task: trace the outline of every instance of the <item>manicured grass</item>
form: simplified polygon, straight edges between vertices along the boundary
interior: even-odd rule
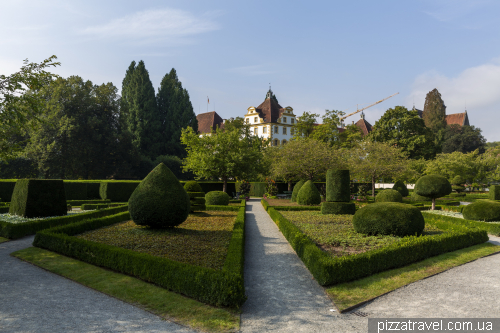
[[[84,285],[151,312],[165,319],[205,331],[220,332],[235,331],[239,329],[239,313],[222,308],[216,308],[172,292],[129,276],[114,272],[98,267],[39,248],[32,247],[11,253],[13,256],[75,281]]]
[[[0,238],[0,243],[2,243],[8,241],[9,241],[9,239],[1,237]]]
[[[327,293],[340,311],[348,310],[367,301],[414,282],[463,264],[494,253],[500,252],[500,247],[489,243],[484,243],[467,248],[443,254],[412,264],[408,266],[379,273],[365,278],[350,282],[342,283],[326,289]]]
[[[353,215],[325,215],[320,212],[308,211],[281,211],[280,213],[310,238],[318,247],[336,257],[341,257],[376,249],[384,247],[400,241],[403,238],[392,236],[369,236],[358,233],[353,229],[352,222]],[[431,235],[443,233],[436,228],[426,224],[423,235]]]
[[[87,240],[166,258],[180,262],[215,269],[222,269],[225,261],[237,212],[227,211],[207,211],[190,214],[185,222],[174,228],[156,230],[145,226],[136,225],[133,221],[123,222],[84,233],[76,237]]]

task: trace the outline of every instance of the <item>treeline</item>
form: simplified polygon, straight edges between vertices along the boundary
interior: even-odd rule
[[[118,88],[111,83],[96,85],[78,76],[72,76],[68,78],[57,78],[37,91],[43,98],[43,111],[37,122],[33,121],[33,126],[27,126],[25,131],[12,137],[10,144],[21,145],[22,149],[13,160],[0,161],[0,178],[22,178],[33,177],[67,179],[142,179],[158,163],[163,162],[181,179],[190,179],[194,176],[189,173],[181,173],[182,159],[185,155],[185,151],[180,142],[181,130],[189,126],[197,130],[197,122],[187,90],[183,88],[174,68],[164,76],[156,94],[143,60],[137,64],[134,60],[127,70],[122,85],[122,96],[118,95]]]

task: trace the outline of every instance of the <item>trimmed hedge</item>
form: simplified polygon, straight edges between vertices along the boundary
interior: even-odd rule
[[[190,212],[192,213],[196,211],[201,211],[206,210],[206,201],[204,192],[187,192],[190,202]]]
[[[419,195],[428,197],[433,199],[441,197],[450,194],[452,190],[450,182],[444,177],[436,174],[421,176],[417,181],[415,185],[414,191]]]
[[[110,203],[112,202],[108,199],[109,200],[67,200],[67,204],[69,204],[73,206],[80,206],[83,204],[103,204]]]
[[[127,202],[134,191],[140,183],[139,181],[127,182],[110,181],[108,182],[101,182],[99,191],[101,200],[109,200],[113,202]]]
[[[326,180],[326,202],[350,202],[350,179],[349,170],[331,169],[327,171]]]
[[[53,216],[62,216],[67,214],[67,206],[65,196],[64,184],[62,180],[23,179],[19,179],[16,183],[12,196],[9,213],[15,215],[31,218]]]
[[[430,257],[486,242],[489,238],[484,230],[470,229],[448,222],[428,220],[428,223],[448,232],[439,235],[427,236],[412,236],[406,237],[402,241],[383,248],[343,257],[332,257],[327,253],[318,248],[300,229],[290,222],[271,206],[268,210],[270,216],[319,284],[325,286],[355,280],[387,270],[404,266]]]
[[[492,200],[500,200],[500,185],[491,185],[489,189],[489,199]],[[1,199],[1,195],[0,193],[0,197]]]
[[[313,182],[309,180],[305,183],[303,185],[300,189],[296,199],[298,204],[301,205],[317,205],[321,203],[321,196],[317,188]]]
[[[205,202],[207,206],[212,205],[223,205],[225,206],[229,204],[230,199],[228,194],[222,191],[210,191],[212,192],[208,192],[205,196],[206,201]]]
[[[203,191],[200,185],[195,181],[188,181],[184,184],[184,188],[188,193],[191,192],[203,192]]]
[[[99,182],[87,182],[87,199],[92,199],[92,200],[96,199],[100,199],[100,189],[101,183]]]
[[[263,196],[266,192],[266,183],[260,182],[252,182],[254,183],[250,183],[250,191],[249,195],[252,196],[259,197],[263,197]]]
[[[375,202],[397,202],[401,203],[403,199],[403,198],[399,191],[392,189],[387,189],[378,193],[375,198]]]
[[[356,207],[354,203],[346,202],[323,202],[321,205],[321,213],[324,214],[347,214],[351,215],[355,214],[356,210]]]
[[[10,210],[9,206],[4,206],[0,207],[0,214],[4,214],[9,213],[9,208]]]
[[[68,182],[64,181],[64,187],[66,196],[66,200],[86,200],[87,198],[87,183],[75,182]]]
[[[38,247],[47,249],[98,266],[136,277],[145,281],[212,305],[239,308],[246,300],[243,276],[245,225],[245,208],[241,207],[236,218],[225,262],[222,270],[217,270],[196,266],[117,247],[84,240],[73,236],[129,219],[128,212],[98,219],[94,219],[42,231],[37,233],[33,244]]]
[[[318,206],[269,206],[268,202],[264,199],[261,199],[261,203],[266,211],[271,207],[279,211],[320,211],[322,207]]]
[[[419,209],[413,206],[396,202],[380,202],[365,206],[357,211],[354,216],[352,222],[355,231],[359,233],[371,235],[393,235],[401,237],[416,235],[421,235],[425,226],[425,221]],[[398,191],[390,190],[395,192],[400,196]]]
[[[125,205],[123,206],[115,207],[106,209],[89,212],[50,218],[28,222],[14,224],[0,220],[0,236],[11,239],[17,239],[25,236],[34,234],[38,231],[54,227],[68,224],[84,220],[112,215],[117,213],[127,211],[129,207]]]
[[[9,202],[11,201],[12,194],[14,190],[14,188],[16,184],[16,180],[0,180],[0,198],[2,201]]]
[[[497,236],[500,236],[500,224],[487,222],[476,221],[448,216],[429,213],[425,212],[421,212],[424,216],[426,221],[441,222],[452,223],[453,225],[460,226],[471,229],[476,229],[483,230],[489,234]],[[459,206],[463,208],[467,206]]]
[[[479,200],[477,201],[465,206],[463,209],[463,215],[464,219],[478,221],[489,222],[496,221],[500,221],[500,203],[495,201],[489,200]]]
[[[96,210],[108,208],[110,207],[110,204],[82,204],[81,206],[81,210]]]

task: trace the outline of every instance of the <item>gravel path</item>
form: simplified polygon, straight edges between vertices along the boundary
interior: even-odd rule
[[[17,250],[31,246],[34,236],[18,240],[0,243],[0,333],[41,332],[53,333],[84,332],[195,332],[182,326],[163,320],[159,317],[131,305],[88,288],[8,255]]]

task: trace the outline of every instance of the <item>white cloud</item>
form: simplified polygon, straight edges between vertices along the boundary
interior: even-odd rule
[[[252,76],[265,75],[275,73],[274,71],[266,70],[265,70],[263,65],[255,65],[251,66],[246,66],[231,68],[226,71],[230,72],[245,76]]]
[[[140,40],[143,42],[147,42],[166,39],[177,40],[189,36],[207,32],[219,29],[219,25],[211,19],[217,13],[213,12],[197,17],[190,13],[182,10],[164,8],[166,9],[148,10],[139,12],[123,17],[112,20],[106,24],[87,27],[80,33],[84,35],[95,36],[102,38],[114,38]]]
[[[477,0],[473,1],[467,0],[432,0],[429,5],[433,7],[433,10],[428,11],[424,11],[424,13],[430,16],[439,21],[444,22],[448,22],[462,18],[470,15],[472,11],[477,9],[482,8],[492,3],[492,1],[488,0]]]
[[[433,71],[422,74],[417,77],[413,84],[412,91],[406,100],[407,105],[411,106],[414,100],[416,107],[422,109],[425,101],[426,94],[436,87],[441,94],[446,106],[447,106],[447,114],[463,112],[466,104],[471,125],[475,125],[483,130],[483,134],[489,141],[496,140],[500,140],[500,133],[497,129],[498,111],[500,111],[500,59],[496,59],[488,63],[466,69],[454,77],[448,77],[437,72]]]

